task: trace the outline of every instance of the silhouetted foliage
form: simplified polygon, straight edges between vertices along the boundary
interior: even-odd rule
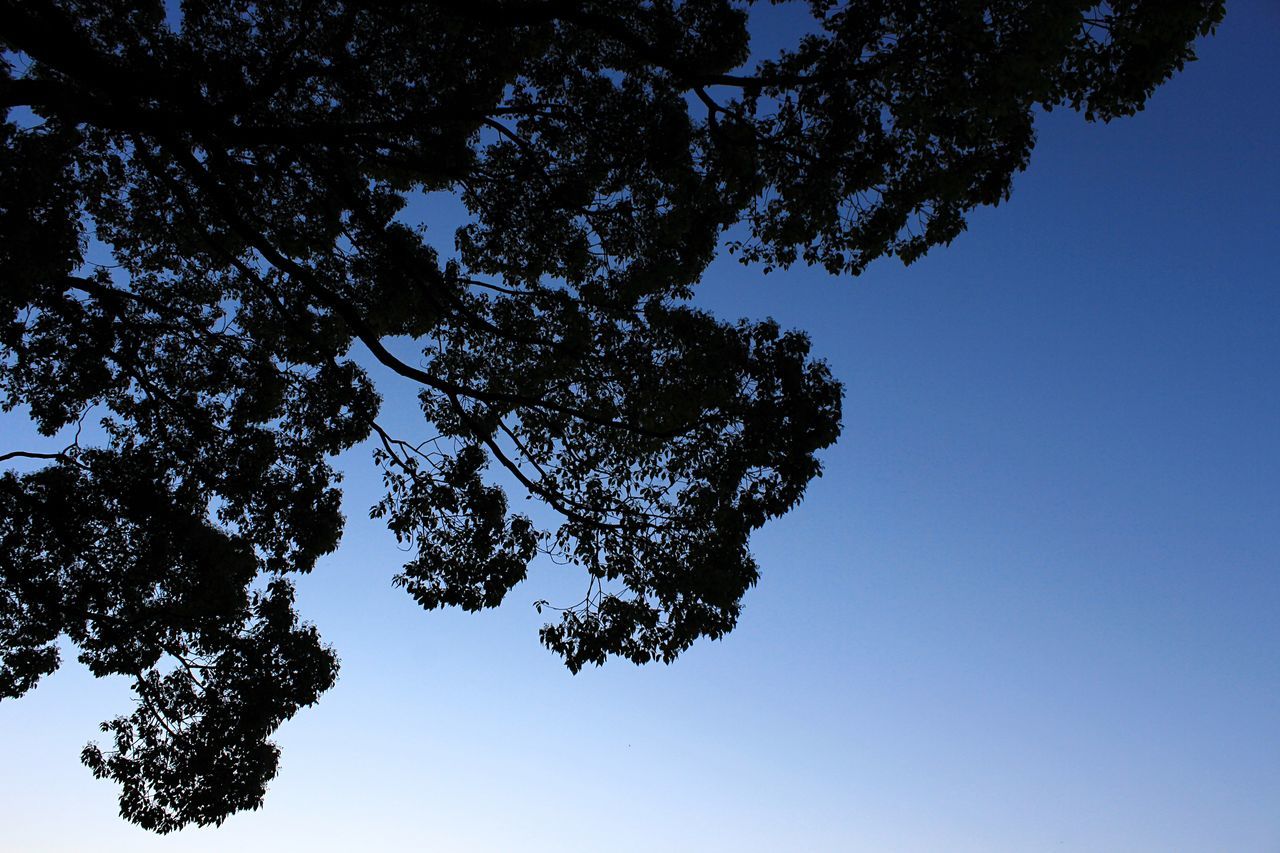
[[[800,261],[854,274],[885,254],[909,261],[959,235],[970,210],[1008,198],[1011,177],[1029,161],[1035,109],[1067,105],[1103,121],[1135,111],[1223,15],[1217,0],[859,0],[792,3],[812,33],[771,59],[749,63],[750,0],[439,0],[412,2],[186,0],[179,9],[148,0],[0,0],[0,97],[7,119],[0,129],[0,381],[7,410],[22,406],[44,435],[97,423],[106,440],[51,453],[16,447],[0,460],[30,459],[0,477],[0,696],[18,697],[59,664],[56,641],[65,636],[94,673],[131,678],[138,709],[104,724],[112,748],[86,747],[85,764],[122,785],[121,814],[161,833],[258,806],[278,763],[271,732],[334,683],[337,658],[294,614],[289,580],[336,547],[343,525],[331,456],[374,435],[387,494],[372,510],[413,553],[396,580],[425,608],[497,606],[542,551],[582,568],[586,595],[542,630],[542,641],[574,670],[610,657],[670,661],[697,639],[731,631],[758,570],[747,548],[750,532],[796,504],[840,428],[840,388],[800,334],[766,322],[723,323],[686,303],[722,240],[745,261],[769,269]],[[376,420],[380,398],[354,351],[419,384],[423,429],[397,435]],[[454,194],[470,215],[444,255],[403,212],[419,193]],[[510,509],[494,467],[560,516],[548,530]],[[389,338],[418,339],[419,354],[402,360]]]

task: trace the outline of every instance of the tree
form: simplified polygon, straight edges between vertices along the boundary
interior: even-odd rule
[[[58,666],[58,638],[67,637],[94,673],[131,678],[139,706],[102,726],[113,742],[82,753],[92,772],[120,783],[122,816],[161,833],[259,806],[279,760],[272,732],[334,683],[337,657],[294,612],[290,580],[336,546],[343,526],[332,456],[373,436],[387,494],[372,510],[412,552],[395,581],[425,607],[497,607],[540,552],[582,568],[586,593],[540,633],[572,670],[613,657],[670,661],[697,639],[728,633],[758,572],[747,547],[750,532],[795,505],[839,431],[841,390],[802,335],[768,322],[724,323],[689,305],[694,286],[721,244],[764,271],[801,261],[853,275],[886,254],[909,262],[961,233],[971,209],[1003,200],[1032,151],[1034,111],[1067,105],[1101,121],[1135,112],[1224,15],[1217,0],[795,2],[810,33],[772,59],[750,58],[750,0],[561,3],[557,0],[184,2],[179,10],[146,0],[0,0],[0,101],[5,107],[0,165],[0,378],[6,411],[21,406],[44,436],[74,433],[64,450],[8,450],[0,483],[0,697],[18,697]],[[378,421],[379,396],[357,353],[419,385],[423,432],[400,436]],[[410,198],[456,195],[471,218],[444,250],[404,214]],[[546,530],[511,510],[494,470],[561,519]],[[83,424],[103,438],[81,444]]]

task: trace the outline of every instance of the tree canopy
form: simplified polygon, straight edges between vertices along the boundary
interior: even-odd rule
[[[394,581],[425,607],[497,607],[542,553],[582,572],[583,599],[555,607],[540,639],[574,671],[610,658],[671,661],[697,639],[730,632],[758,572],[747,545],[751,531],[796,505],[840,428],[841,388],[801,334],[768,321],[726,323],[689,304],[695,285],[720,248],[765,271],[801,262],[855,275],[883,255],[909,262],[960,234],[972,209],[1004,200],[1033,147],[1035,113],[1064,105],[1101,121],[1135,112],[1224,14],[1221,0],[810,0],[790,3],[806,34],[773,56],[753,51],[751,0],[423,0],[416,2],[191,0],[0,0],[0,276],[0,382],[5,410],[17,409],[65,448],[0,447],[0,699],[20,696],[58,666],[62,641],[96,674],[130,678],[138,707],[102,725],[111,742],[84,748],[88,768],[119,783],[122,816],[157,832],[213,823],[260,803],[279,760],[271,733],[335,682],[338,658],[294,611],[291,580],[337,546],[344,523],[333,456],[372,437],[387,491],[372,511],[411,552]],[[371,365],[417,383],[422,427],[405,435],[381,423]],[[469,218],[443,241],[412,218],[410,205],[435,194],[459,199]],[[526,492],[559,520],[546,526],[511,510],[502,482]]]

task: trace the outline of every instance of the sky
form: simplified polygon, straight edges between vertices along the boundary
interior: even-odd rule
[[[94,679],[72,660],[22,700],[0,703],[0,851],[345,851],[356,849],[471,851],[1280,851],[1280,228],[1279,3],[1234,0],[1217,37],[1135,117],[1102,127],[1064,110],[1040,117],[1038,146],[1009,203],[976,213],[966,234],[911,267],[880,261],[855,280],[803,269],[763,276],[724,257],[710,269],[697,300],[724,318],[769,316],[806,332],[846,388],[844,433],[800,507],[752,538],[762,575],[736,630],[721,641],[700,643],[669,667],[614,663],[573,676],[537,642],[534,601],[560,581],[546,564],[495,613],[424,612],[389,582],[406,556],[367,512],[380,486],[365,447],[345,455],[348,530],[342,547],[300,583],[299,605],[343,658],[338,685],[279,731],[283,765],[262,810],[232,817],[223,827],[156,838],[118,819],[115,786],[94,780],[77,760],[99,721],[131,708],[126,684]]]

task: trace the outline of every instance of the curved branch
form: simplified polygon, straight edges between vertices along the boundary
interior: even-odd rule
[[[536,408],[572,417],[593,425],[617,429],[665,440],[679,435],[688,430],[652,431],[634,423],[621,421],[573,407],[523,395],[481,390],[439,377],[404,362],[389,351],[355,306],[318,280],[314,272],[282,252],[242,215],[236,202],[199,161],[181,143],[170,136],[165,146],[183,165],[185,170],[215,204],[230,226],[270,264],[295,279],[322,306],[334,312],[377,361],[397,374],[452,397],[462,397],[513,408]]]

